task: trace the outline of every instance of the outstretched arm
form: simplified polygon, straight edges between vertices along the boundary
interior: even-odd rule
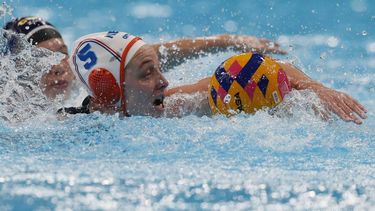
[[[166,90],[164,94],[167,96],[170,96],[177,93],[191,94],[199,92],[204,93],[204,92],[208,92],[208,88],[210,83],[211,77],[207,77],[207,78],[202,79],[197,82],[193,84],[185,85],[180,86],[169,89]]]
[[[205,53],[213,53],[226,50],[229,48],[239,52],[243,52],[256,51],[262,53],[267,53],[286,54],[286,51],[282,50],[278,44],[269,40],[262,38],[257,38],[253,36],[237,35],[232,35],[224,34],[222,35],[213,36],[207,37],[200,37],[192,39],[181,39],[173,41],[162,43],[154,44],[153,46],[156,51],[159,55],[159,57],[164,64],[163,65],[165,69],[167,69],[182,63],[187,59],[197,57]]]
[[[351,121],[361,125],[362,121],[361,119],[365,119],[367,110],[364,107],[364,106],[348,95],[342,92],[331,89],[316,81],[315,81],[309,77],[300,70],[296,68],[292,65],[288,63],[280,62],[278,62],[286,73],[290,82],[291,82],[292,88],[299,90],[310,89],[315,92],[320,99],[323,105],[330,111],[336,114],[345,121]]]
[[[331,89],[316,81],[312,79],[300,70],[288,63],[277,61],[286,73],[291,84],[292,88],[299,90],[309,89],[315,92],[320,99],[322,103],[328,111],[334,112],[336,114],[345,121],[351,121],[357,124],[362,124],[362,119],[366,119],[366,113],[367,111],[364,106],[348,95],[342,92]],[[176,93],[184,93],[189,94],[199,92],[207,92],[210,81],[210,77],[201,80],[194,84],[186,85],[169,89],[170,90],[166,90],[166,96],[172,95]],[[323,111],[318,111],[324,118],[327,114]]]

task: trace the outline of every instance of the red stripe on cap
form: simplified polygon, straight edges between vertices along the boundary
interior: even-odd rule
[[[120,83],[121,91],[120,89],[121,95],[121,108],[126,117],[130,115],[127,112],[126,107],[125,88],[125,62],[128,54],[132,46],[139,40],[141,40],[142,39],[138,37],[134,37],[125,48],[123,52],[122,53],[120,65]]]

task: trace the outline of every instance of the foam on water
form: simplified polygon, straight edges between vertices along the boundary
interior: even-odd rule
[[[366,209],[374,205],[374,143],[372,139],[375,134],[366,126],[355,126],[338,122],[323,122],[310,113],[300,112],[290,117],[281,118],[269,115],[265,112],[258,112],[255,116],[239,115],[228,119],[221,116],[211,118],[205,117],[189,116],[182,118],[166,118],[134,117],[122,120],[115,116],[107,116],[98,114],[74,116],[61,122],[52,121],[34,125],[27,123],[14,127],[4,126],[1,133],[7,136],[1,143],[1,165],[3,170],[0,179],[1,204],[20,209],[24,207],[38,208],[45,207],[81,209],[167,208],[243,209],[264,207],[270,209],[275,207],[292,209],[297,208],[349,208],[353,206]]]
[[[1,29],[0,34],[0,49],[2,49],[1,54],[0,69],[2,70],[0,74],[0,105],[1,103],[0,114],[1,118],[11,122],[16,122],[31,118],[31,117],[45,113],[49,111],[49,109],[54,108],[52,104],[43,94],[39,84],[43,73],[48,72],[53,65],[59,63],[63,56],[63,55],[49,51],[45,49],[33,47],[25,40],[22,35],[12,34]]]

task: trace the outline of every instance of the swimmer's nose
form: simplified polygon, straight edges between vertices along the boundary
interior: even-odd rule
[[[69,67],[67,59],[69,58],[67,57],[66,57],[62,60],[60,61],[62,62],[56,65],[52,66],[52,68],[50,72],[52,75],[57,76],[61,76],[65,74],[70,72],[70,67]],[[68,67],[69,69],[67,69]]]
[[[160,76],[159,83],[159,89],[164,89],[168,87],[169,83],[165,77],[161,74]]]
[[[60,76],[64,74],[65,72],[66,71],[62,68],[58,66],[60,65],[57,65],[53,67],[52,70],[53,75],[58,76]]]

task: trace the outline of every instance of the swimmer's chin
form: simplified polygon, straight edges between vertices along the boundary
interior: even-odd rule
[[[69,88],[70,87],[70,83],[69,82],[64,80],[59,80],[61,81],[57,81],[54,83],[49,84],[48,87],[49,89],[64,90]]]
[[[159,104],[161,105],[153,106],[152,111],[148,116],[156,117],[160,117],[164,116],[165,110],[164,104]]]

